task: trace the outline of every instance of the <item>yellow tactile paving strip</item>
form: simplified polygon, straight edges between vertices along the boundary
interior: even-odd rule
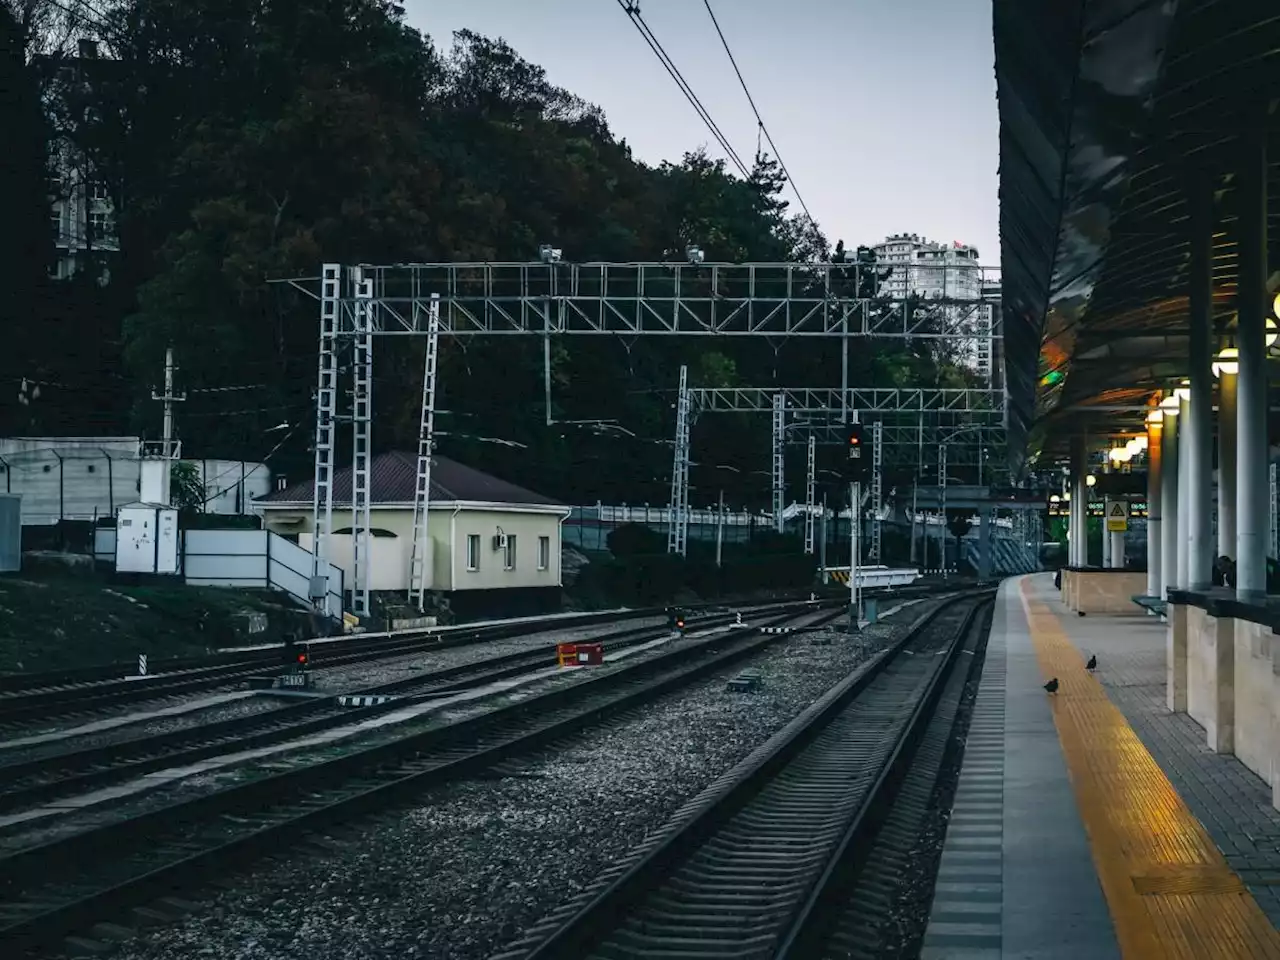
[[[1060,691],[1051,698],[1054,719],[1098,873],[1125,960],[1241,960],[1280,957],[1280,936],[1203,829],[1101,686],[1084,668],[1084,661],[1068,637],[1057,614],[1030,594],[1026,580],[1022,582],[1022,599],[1038,661],[1045,679],[1059,677]]]

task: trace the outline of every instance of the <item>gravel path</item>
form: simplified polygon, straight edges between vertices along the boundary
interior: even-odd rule
[[[429,793],[409,809],[360,822],[313,850],[259,865],[259,871],[238,877],[197,911],[174,925],[155,928],[116,949],[120,960],[175,960],[201,956],[245,960],[371,960],[385,958],[446,958],[456,960],[485,957],[550,910],[574,896],[600,872],[664,822],[680,806],[901,631],[901,626],[884,623],[869,628],[857,642],[832,634],[823,645],[803,635],[787,639],[750,663],[763,672],[763,688],[752,695],[725,692],[726,674],[701,683],[610,726],[584,731],[578,741],[540,756],[513,761],[484,779],[455,784]],[[908,608],[902,618],[913,621],[920,611]]]

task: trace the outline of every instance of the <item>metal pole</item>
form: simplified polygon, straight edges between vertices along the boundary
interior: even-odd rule
[[[947,519],[947,448],[944,442],[939,448],[939,469],[941,520],[940,547],[940,562],[943,579],[948,578],[947,550],[948,526]]]
[[[1189,290],[1190,333],[1189,355],[1190,396],[1186,427],[1188,472],[1185,478],[1188,523],[1186,585],[1190,590],[1207,590],[1212,582],[1213,541],[1210,515],[1212,490],[1212,403],[1213,381],[1212,368],[1213,338],[1212,269],[1213,197],[1208,183],[1196,182],[1191,187]]]
[[[1161,558],[1161,586],[1159,594],[1161,599],[1167,599],[1168,589],[1177,587],[1177,547],[1179,522],[1178,509],[1178,419],[1176,409],[1164,411],[1162,438],[1161,502],[1162,506]]]
[[[823,586],[828,583],[827,544],[827,496],[824,489],[822,501],[822,507],[820,529],[819,561]]]
[[[1176,553],[1176,584],[1181,589],[1189,589],[1189,539],[1191,528],[1190,516],[1193,508],[1190,502],[1191,446],[1192,448],[1190,405],[1188,394],[1185,387],[1179,391],[1179,441],[1176,467],[1178,474],[1178,511],[1179,517]]]
[[[716,535],[716,546],[715,561],[717,568],[722,567],[722,551],[725,507],[723,490],[719,490]]]
[[[1219,444],[1217,506],[1218,510],[1217,556],[1234,557],[1237,546],[1236,500],[1237,490],[1237,447],[1236,438],[1238,410],[1237,401],[1238,374],[1234,371],[1224,371],[1220,376],[1218,430]]]
[[[850,486],[850,545],[851,549],[849,573],[850,595],[849,611],[850,633],[859,633],[860,620],[858,581],[860,569],[859,554],[859,519],[860,483],[854,481]]]
[[[1162,464],[1163,424],[1162,419],[1157,422],[1147,422],[1148,446],[1147,450],[1148,472],[1147,564],[1147,595],[1163,597],[1162,590]]]
[[[1268,273],[1267,155],[1265,118],[1257,117],[1254,128],[1246,132],[1237,182],[1238,236],[1238,283],[1237,294],[1239,370],[1237,388],[1237,501],[1236,596],[1243,600],[1257,600],[1266,595],[1266,551],[1269,520],[1268,493],[1268,388],[1266,366],[1265,320],[1268,310],[1266,285]]]

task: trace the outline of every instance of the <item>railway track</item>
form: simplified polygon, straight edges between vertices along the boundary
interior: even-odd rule
[[[322,663],[330,656],[383,651],[411,652],[425,643],[435,649],[558,629],[573,629],[605,623],[660,616],[664,608],[647,607],[578,614],[570,617],[554,616],[515,619],[508,621],[423,628],[417,631],[388,634],[356,635],[315,644],[311,648],[316,663]],[[62,688],[91,686],[100,682],[118,682],[137,668],[133,661],[33,673],[0,673],[0,703],[4,702],[6,695],[51,692]],[[223,667],[243,666],[274,667],[279,663],[280,644],[272,644],[259,649],[219,651],[200,656],[151,658],[151,673],[156,676]],[[685,605],[686,612],[694,614],[732,608],[744,611],[802,601],[810,595],[806,592],[770,600],[748,601],[708,601]],[[913,591],[936,588],[931,585],[900,588],[900,595],[911,596]]]
[[[678,658],[653,658],[624,663],[599,675],[478,715],[324,761],[242,783],[184,802],[176,802],[124,820],[0,856],[0,940],[15,954],[50,945],[125,908],[170,894],[253,857],[294,843],[308,831],[384,807],[421,790],[482,771],[511,756],[538,749],[740,661],[783,639],[781,634],[763,632],[764,627],[786,624],[813,625],[831,620],[840,612],[810,609],[803,613],[791,610],[754,627],[736,628],[688,645]]]
[[[943,751],[959,708],[960,695],[984,648],[992,594],[945,600],[901,640],[844,681],[684,808],[666,831],[644,846],[580,904],[554,916],[500,956],[504,960],[550,960],[562,958],[755,958],[882,957],[881,940],[888,938],[895,885],[934,795]]]
[[[188,658],[155,664],[155,670],[145,678],[128,677],[129,665],[32,675],[28,677],[0,676],[0,739],[24,734],[33,722],[46,723],[87,717],[119,705],[171,700],[198,692],[213,692],[281,669],[281,647],[262,650],[213,655],[209,658]],[[446,649],[553,630],[576,629],[598,623],[658,615],[662,611],[648,609],[588,615],[572,619],[523,620],[471,628],[428,628],[420,633],[353,639],[310,645],[309,652],[310,669],[321,670],[392,658],[429,650]],[[902,600],[924,597],[948,588],[944,585],[927,585],[865,592],[865,596],[884,596]],[[758,614],[803,601],[786,600],[737,607],[738,612]],[[715,609],[715,603],[692,605],[689,609]]]
[[[38,685],[25,689],[0,693],[0,738],[17,733],[36,719],[42,722],[70,719],[95,713],[106,707],[169,699],[193,693],[214,691],[281,670],[281,648],[274,648],[242,660],[214,665],[196,666],[167,673],[158,672],[144,678],[115,677],[49,685],[37,680]],[[312,645],[309,650],[309,669],[316,671],[408,655],[426,650],[447,649],[553,630],[557,623],[520,621],[453,633],[443,638],[434,632]],[[740,608],[743,613],[765,612],[785,606],[776,603]],[[580,629],[583,624],[577,621],[565,625],[564,629]],[[630,619],[629,613],[618,619]]]
[[[83,749],[42,756],[6,764],[0,750],[0,814],[27,808],[61,797],[83,793],[167,767],[186,765],[227,752],[255,749],[311,735],[419,701],[442,698],[557,665],[554,644],[482,660],[474,661],[354,691],[354,695],[388,695],[396,698],[384,704],[354,709],[341,706],[336,697],[321,697],[295,702],[271,711]],[[635,627],[598,635],[585,642],[603,642],[608,653],[626,649],[670,635],[667,628]],[[736,615],[723,614],[689,620],[687,627],[690,634],[732,623]]]

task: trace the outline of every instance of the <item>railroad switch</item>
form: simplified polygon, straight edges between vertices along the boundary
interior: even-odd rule
[[[733,692],[752,692],[761,686],[763,678],[761,673],[756,670],[749,670],[741,673],[726,684],[726,690]]]

